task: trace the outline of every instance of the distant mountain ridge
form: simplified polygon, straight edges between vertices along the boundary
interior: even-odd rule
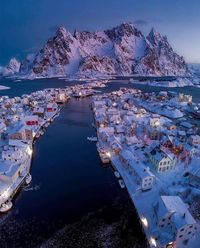
[[[73,75],[85,75],[89,76],[100,75],[143,75],[170,76],[168,75],[184,76],[190,74],[184,58],[175,53],[168,41],[166,36],[164,36],[152,29],[146,38],[132,23],[122,23],[122,24],[109,30],[93,32],[85,31],[75,31],[73,35],[62,26],[58,29],[54,37],[50,38],[43,47],[37,54],[29,56],[20,64],[19,74],[35,77],[47,77]]]
[[[5,76],[11,76],[17,73],[19,73],[20,68],[21,64],[16,58],[11,58],[11,60],[10,60],[8,65],[5,67],[0,67],[0,75]]]

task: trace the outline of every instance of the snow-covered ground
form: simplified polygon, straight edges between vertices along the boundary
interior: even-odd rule
[[[200,86],[200,79],[196,77],[194,78],[177,78],[176,80],[168,81],[162,80],[164,81],[152,81],[148,80],[146,81],[130,80],[132,84],[141,84],[150,86],[165,87],[171,87],[169,88],[176,87],[194,86]]]
[[[0,85],[0,90],[6,90],[11,88],[6,86]]]

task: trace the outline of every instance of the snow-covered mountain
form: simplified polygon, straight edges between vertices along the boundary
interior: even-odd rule
[[[180,75],[187,75],[189,72],[188,68],[183,58],[174,52],[168,41],[166,36],[164,36],[152,29],[148,36],[146,37],[130,23],[124,23],[114,28],[109,30],[95,32],[81,31],[75,31],[73,35],[63,27],[60,27],[53,38],[50,38],[41,50],[37,54],[29,56],[22,62],[19,73],[34,77],[44,76],[45,77],[53,76],[78,75],[94,75],[98,74],[111,75],[115,74],[120,75],[131,75],[135,74],[140,75]]]
[[[11,76],[19,72],[21,63],[15,58],[12,58],[9,63],[6,67],[0,67],[0,75],[5,76]]]

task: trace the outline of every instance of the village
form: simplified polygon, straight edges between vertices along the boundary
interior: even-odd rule
[[[0,145],[0,212],[3,213],[11,209],[13,205],[12,201],[13,197],[20,188],[31,183],[32,177],[30,173],[31,163],[32,157],[34,153],[33,148],[34,142],[42,135],[43,135],[46,129],[50,124],[59,114],[63,103],[67,102],[70,97],[80,98],[89,96],[95,93],[94,88],[104,88],[107,81],[103,80],[102,81],[86,83],[64,88],[65,89],[57,88],[58,89],[52,88],[34,92],[29,95],[23,95],[20,97],[9,98],[8,96],[4,96],[0,97]]]
[[[198,204],[200,195],[200,171],[199,167],[200,151],[200,140],[199,129],[197,125],[193,123],[193,119],[188,113],[199,106],[192,102],[192,96],[173,92],[148,93],[144,93],[136,89],[119,88],[121,90],[94,96],[92,106],[98,138],[97,147],[101,160],[105,165],[111,163],[114,173],[117,178],[121,188],[126,188],[135,207],[150,247],[169,248],[198,247],[200,241],[198,235],[200,231],[199,227],[200,217],[200,209]]]
[[[141,223],[150,247],[171,248],[193,247],[198,238],[200,217],[199,199],[200,193],[200,170],[198,165],[200,157],[200,131],[190,113],[200,106],[192,102],[192,96],[173,92],[145,93],[137,89],[129,88],[120,88],[120,90],[109,93],[101,93],[100,89],[106,87],[107,80],[101,80],[62,88],[52,88],[34,92],[29,95],[11,98],[4,96],[0,98],[1,109],[0,114],[0,133],[1,137],[0,146],[0,212],[6,212],[13,207],[12,198],[20,188],[30,184],[32,177],[30,172],[32,156],[34,155],[34,142],[42,135],[50,124],[59,114],[63,104],[67,102],[71,97],[81,98],[93,95],[91,107],[94,113],[95,125],[98,137],[87,137],[88,140],[97,142],[97,150],[104,165],[111,164],[120,187],[127,190],[137,211]]]

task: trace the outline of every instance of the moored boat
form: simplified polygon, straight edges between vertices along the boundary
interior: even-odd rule
[[[89,137],[87,137],[87,140],[94,142],[97,142],[98,138],[97,140],[97,137],[93,136]]]
[[[32,179],[32,177],[30,173],[29,172],[25,178],[25,182],[27,185],[30,184],[30,183]]]
[[[114,173],[115,177],[119,179],[121,177],[118,171],[114,171]]]
[[[12,208],[12,204],[13,205],[11,200],[9,200],[7,201],[0,206],[0,212],[3,213],[8,211]]]
[[[121,188],[124,189],[126,187],[124,181],[121,179],[118,180],[118,181]]]

